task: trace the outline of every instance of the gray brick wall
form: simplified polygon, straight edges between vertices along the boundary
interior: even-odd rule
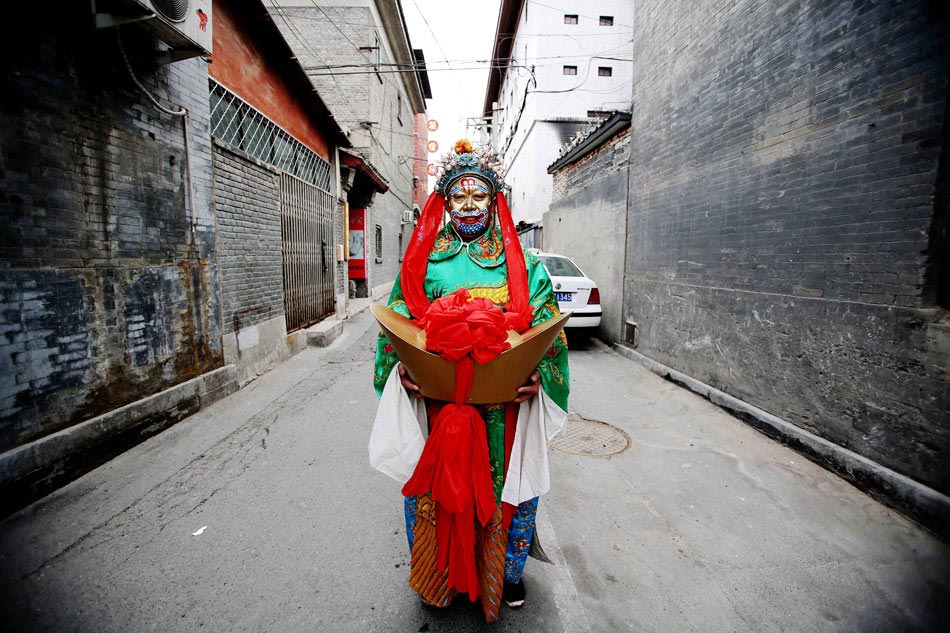
[[[948,50],[947,22],[929,2],[829,3],[703,0],[694,3],[649,0],[638,5],[635,39],[631,196],[626,255],[624,314],[639,323],[641,352],[944,492],[950,492],[950,474],[944,466],[950,454],[950,384],[945,373],[950,345],[943,307],[934,302],[942,270],[946,211],[935,204],[940,156],[946,149]]]
[[[244,155],[235,152],[216,142],[214,146],[214,202],[217,219],[218,241],[217,245],[221,292],[223,332],[228,334],[284,314],[281,220],[278,171]]]
[[[365,64],[376,58],[374,51],[361,52],[353,45],[371,47],[376,43],[372,11],[367,7],[334,7],[321,5],[320,9],[303,2],[303,6],[267,7],[275,23],[311,78],[321,97],[341,126],[358,127],[362,121],[379,121],[371,117],[379,111],[381,96],[377,88],[379,82],[375,75],[341,74],[342,69],[331,75],[326,66],[333,68],[349,64]],[[359,67],[348,70],[364,70]]]
[[[553,174],[553,202],[557,202],[562,199],[594,185],[599,185],[600,181],[618,171],[626,169],[629,164],[630,154],[630,128],[617,134],[591,153],[576,162],[566,166]]]
[[[168,117],[147,106],[126,75],[111,31],[92,32],[88,4],[61,7],[27,35],[6,34],[0,64],[0,237],[0,450],[26,442],[156,392],[221,365],[220,316],[217,312],[217,271],[213,260],[215,231],[212,208],[206,65],[197,59],[155,68],[149,60],[158,43],[131,27],[123,35],[141,81],[161,99],[188,108],[196,243],[192,248],[181,119]]]
[[[359,51],[358,46],[373,46],[387,36],[381,25],[376,25],[372,11],[366,6],[324,6],[320,8],[304,5],[269,9],[274,20],[304,66],[310,73],[311,79],[338,122],[355,131],[351,138],[355,150],[367,157],[389,183],[390,191],[377,195],[372,206],[367,211],[367,272],[369,287],[383,286],[395,280],[400,264],[399,237],[402,211],[413,207],[413,115],[401,75],[371,73],[327,76],[321,67],[348,64],[368,64],[376,59],[376,51]],[[376,262],[374,231],[377,224],[382,227],[383,240],[382,261]],[[386,68],[394,61],[388,54],[385,46],[381,46],[380,63]],[[411,229],[409,225],[403,243],[403,251]]]

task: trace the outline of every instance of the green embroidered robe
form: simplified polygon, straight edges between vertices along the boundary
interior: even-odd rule
[[[509,301],[506,259],[500,229],[495,227],[480,238],[467,243],[461,240],[448,223],[437,237],[430,255],[424,287],[430,302],[464,288],[474,297],[486,297],[498,306]],[[537,367],[541,375],[541,385],[547,396],[566,412],[570,385],[566,340],[563,331]],[[530,298],[529,302],[534,308],[532,326],[560,315],[549,276],[537,257],[525,250]],[[483,405],[480,409],[486,424],[493,483],[495,487],[496,500],[500,501],[504,480],[504,405]],[[384,335],[379,333],[375,363],[374,384],[378,397],[381,393],[398,358]],[[387,306],[402,315],[411,318],[397,277]]]

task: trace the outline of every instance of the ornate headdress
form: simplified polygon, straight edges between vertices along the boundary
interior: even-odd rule
[[[476,174],[489,181],[495,189],[496,209],[506,255],[510,301],[505,309],[525,316],[527,326],[531,323],[527,275],[524,256],[504,193],[504,173],[500,156],[489,147],[484,146],[476,150],[466,138],[455,143],[453,152],[449,152],[443,159],[440,177],[423,210],[421,218],[412,235],[403,260],[400,277],[404,298],[412,316],[417,319],[422,319],[431,303],[425,294],[424,287],[428,258],[444,216],[446,187],[463,174]]]
[[[465,174],[473,174],[481,176],[493,186],[495,192],[503,192],[506,187],[504,180],[505,173],[501,156],[489,146],[485,145],[475,148],[468,139],[460,139],[455,143],[454,148],[442,157],[439,166],[439,176],[435,188],[435,192],[444,196],[448,185]]]

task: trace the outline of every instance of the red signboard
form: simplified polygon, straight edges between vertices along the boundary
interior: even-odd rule
[[[348,257],[349,279],[366,279],[366,251],[365,218],[365,209],[349,209],[349,252]]]

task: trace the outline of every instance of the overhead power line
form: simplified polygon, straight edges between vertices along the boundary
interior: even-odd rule
[[[472,59],[470,60],[451,60],[426,62],[426,64],[404,63],[332,64],[327,66],[331,69],[393,67],[416,71],[427,71],[446,70],[432,68],[431,64],[453,63],[460,64],[492,64],[490,59]],[[586,59],[590,58],[630,62],[635,61],[629,58],[611,57],[597,54],[591,55],[580,53],[580,54],[531,57],[525,59],[528,61],[567,59]],[[488,66],[482,66],[479,68],[498,68],[507,67],[508,64],[500,63]],[[516,67],[527,68],[522,65],[512,65]],[[470,68],[454,70],[472,70]],[[319,68],[327,68],[324,64]]]
[[[413,3],[426,26],[432,36],[433,40],[441,53],[449,69],[453,71],[453,78],[461,91],[464,93],[465,90],[457,76],[455,75],[447,56],[436,35],[424,13],[416,0],[413,0]]]
[[[354,111],[349,105],[347,96],[337,81],[329,65],[325,64],[321,55],[313,48],[309,44],[292,23],[284,14],[281,6],[276,3],[276,0],[270,0],[271,5],[284,23],[288,31],[297,41],[303,49],[311,54],[317,62],[322,64],[321,67],[326,68],[335,86],[341,97],[341,103],[349,113],[350,116],[349,121],[357,121],[359,118]]]
[[[310,72],[323,69],[322,65],[317,67],[304,67],[310,76],[321,76],[329,74],[336,76],[368,74],[394,74],[417,73],[418,69],[414,69],[361,70],[357,70],[337,72],[318,73]],[[504,66],[478,66],[466,68],[450,68],[430,69],[434,72],[455,71],[482,70],[489,68],[508,68],[512,65],[506,65]],[[517,66],[520,68],[528,68],[523,66]]]

